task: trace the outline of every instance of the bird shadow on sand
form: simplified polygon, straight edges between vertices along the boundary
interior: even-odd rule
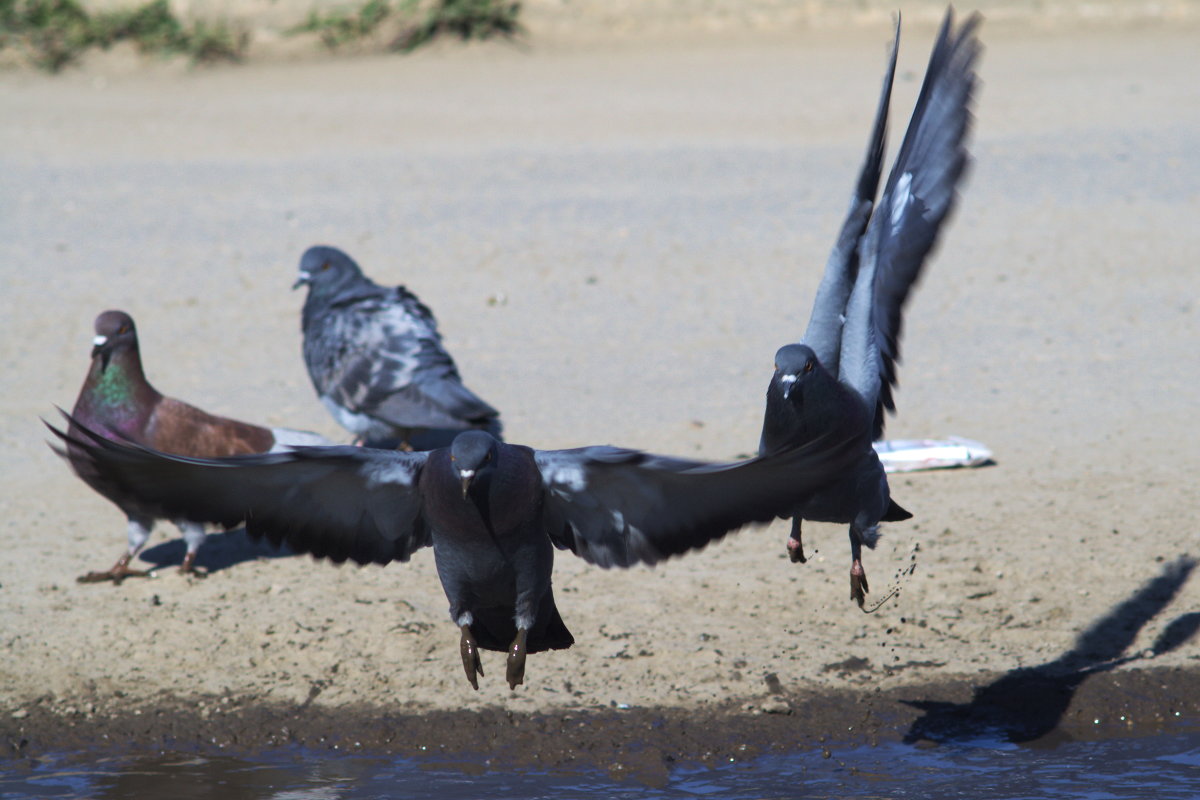
[[[197,555],[196,566],[209,573],[217,572],[245,562],[268,558],[290,557],[297,554],[287,546],[277,547],[264,540],[250,538],[243,526],[229,531],[209,533]],[[186,551],[184,539],[175,539],[146,549],[139,556],[142,560],[151,563],[153,570],[163,570],[181,565]]]
[[[1012,743],[1033,742],[1055,731],[1077,691],[1091,675],[1110,671],[1122,665],[1170,652],[1192,639],[1200,628],[1200,613],[1190,612],[1175,618],[1162,632],[1148,652],[1124,655],[1140,630],[1163,610],[1184,586],[1198,561],[1185,555],[1165,565],[1160,573],[1080,634],[1073,648],[1049,663],[1013,670],[988,685],[975,688],[972,700],[963,704],[929,700],[906,700],[902,702],[924,712],[910,727],[903,740],[907,743],[923,741],[944,742],[998,733]]]

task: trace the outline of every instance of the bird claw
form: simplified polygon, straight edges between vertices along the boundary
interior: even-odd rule
[[[789,558],[792,563],[806,563],[807,559],[804,552],[801,540],[790,536],[787,542],[787,551]]]
[[[92,571],[76,578],[78,583],[100,583],[110,581],[115,585],[120,585],[126,577],[148,577],[152,575],[151,571],[134,570],[127,567],[132,556],[126,555],[121,557],[111,569],[101,572]]]
[[[208,578],[208,571],[195,566],[196,553],[186,553],[179,569],[180,575],[186,575],[200,579]]]
[[[526,658],[526,648],[527,630],[519,628],[516,637],[510,646],[507,659],[506,678],[511,690],[515,690],[517,686],[523,684]]]
[[[869,585],[861,561],[856,559],[852,564],[850,573],[851,591],[851,599],[855,601],[861,609],[865,605],[865,593],[869,592]]]
[[[802,519],[799,515],[792,518],[792,529],[786,544],[787,551],[789,558],[792,563],[806,563],[807,559],[804,552],[802,541]]]
[[[466,676],[473,689],[478,690],[478,680],[476,676],[484,676],[477,643],[470,631],[468,624],[461,626],[462,635],[460,643],[460,651]]]

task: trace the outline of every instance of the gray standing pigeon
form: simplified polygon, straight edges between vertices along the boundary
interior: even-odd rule
[[[825,270],[802,343],[786,345],[776,353],[775,371],[768,389],[759,453],[767,454],[827,435],[845,437],[860,431],[877,440],[882,435],[885,409],[895,411],[893,398],[904,304],[956,198],[956,188],[969,158],[964,144],[971,122],[970,106],[976,81],[975,64],[982,48],[975,34],[981,18],[973,14],[956,30],[950,9],[938,34],[913,116],[877,208],[873,204],[881,173],[887,117],[899,36],[899,20],[867,156],[849,212]],[[864,444],[859,461],[836,483],[812,496],[794,506],[792,531],[787,545],[792,561],[804,561],[800,520],[848,523],[852,551],[851,597],[862,607],[868,586],[861,560],[861,545],[875,546],[879,522],[903,520],[912,516],[892,500],[884,470],[868,442]]]
[[[403,286],[383,288],[366,277],[352,258],[334,247],[313,246],[302,255],[296,288],[307,284],[310,290],[302,311],[303,352],[308,372],[321,401],[340,424],[356,435],[359,442],[376,443],[399,437],[401,446],[407,448],[414,433],[426,429],[458,431],[477,427],[499,436],[501,426],[497,411],[464,386],[454,362],[443,346],[433,313]]]
[[[414,551],[431,544],[453,621],[461,628],[461,658],[469,682],[477,689],[481,649],[507,651],[507,680],[511,688],[523,682],[526,653],[570,647],[574,640],[558,613],[551,590],[553,548],[568,549],[589,562],[604,567],[649,564],[705,545],[748,523],[767,522],[857,458],[859,443],[824,438],[800,448],[784,448],[772,455],[732,464],[707,464],[605,446],[546,452],[500,442],[484,431],[461,432],[449,447],[419,453],[351,447],[298,448],[286,453],[212,460],[172,456],[99,436],[78,425],[69,435],[50,428],[72,446],[87,452],[99,474],[121,488],[154,499],[161,511],[232,525],[245,519],[248,533],[338,562],[379,563],[408,560]]]
[[[279,428],[267,428],[209,414],[186,403],[160,394],[146,379],[141,363],[136,329],[132,318],[125,312],[112,310],[101,313],[95,320],[91,364],[73,411],[73,419],[102,435],[143,444],[155,449],[189,456],[214,457],[253,453],[275,452],[291,444],[317,445],[330,443],[316,434]],[[91,572],[79,578],[80,582],[121,581],[128,576],[145,576],[146,572],[129,569],[129,564],[146,543],[156,517],[163,516],[147,508],[136,493],[107,482],[78,450],[69,446],[64,454],[78,476],[127,514],[128,549],[108,571]],[[206,536],[203,524],[184,517],[171,516],[183,534],[187,548],[180,571],[195,574],[195,557]]]

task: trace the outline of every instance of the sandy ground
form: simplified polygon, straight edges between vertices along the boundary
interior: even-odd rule
[[[1193,77],[1198,30],[1151,26],[1069,34],[987,26],[973,172],[943,246],[909,308],[894,437],[963,434],[994,448],[996,467],[895,478],[892,491],[916,518],[893,525],[866,562],[876,599],[897,585],[901,593],[871,616],[848,601],[846,534],[835,525],[809,528],[815,560],[795,566],[784,557],[785,526],[749,531],[655,569],[604,572],[561,554],[555,574],[557,600],[577,646],[531,657],[525,687],[508,691],[499,654],[487,654],[480,692],[467,686],[430,553],[388,568],[335,567],[303,557],[277,557],[234,534],[215,536],[200,558],[213,572],[203,581],[178,576],[179,534],[162,524],[145,556],[163,567],[157,578],[114,585],[77,585],[75,576],[111,564],[124,546],[124,519],[49,452],[39,418],[72,404],[86,368],[94,314],[114,306],[136,316],[147,370],[156,387],[216,412],[345,438],[316,401],[299,358],[299,295],[288,292],[301,251],[317,241],[342,245],[379,281],[405,283],[434,308],[468,384],[503,411],[510,440],[546,448],[605,442],[720,460],[755,449],[773,350],[798,336],[865,144],[889,35],[885,23],[834,34],[798,33],[779,41],[514,49],[503,45],[439,50],[414,56],[184,71],[172,65],[133,69],[117,55],[55,78],[15,71],[0,75],[0,266],[3,276],[0,539],[0,723],[11,738],[35,718],[94,723],[162,707],[190,707],[198,721],[237,708],[377,709],[391,714],[455,710],[569,715],[577,710],[641,707],[785,712],[807,697],[901,696],[912,687],[980,684],[1036,666],[1194,676],[1200,666],[1200,586],[1183,555],[1197,552],[1199,438],[1196,426],[1200,90]],[[931,30],[916,25],[904,39],[892,130],[902,130],[927,57]],[[1180,695],[1149,689],[1144,707],[1167,714]]]

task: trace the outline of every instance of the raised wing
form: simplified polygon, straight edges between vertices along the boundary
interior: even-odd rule
[[[597,565],[627,567],[639,562],[650,564],[704,545],[749,523],[768,523],[829,482],[858,457],[865,443],[857,440],[834,442],[823,439],[803,447],[732,464],[696,462],[610,447],[534,452],[546,488],[545,525],[552,542]]]
[[[882,173],[891,92],[893,86],[900,32],[900,18],[898,14],[890,55],[866,156],[849,210],[834,247],[828,258],[803,341],[813,349],[822,365],[833,375],[838,375],[843,322],[847,302],[853,286],[859,263],[859,241],[868,224]]]
[[[352,447],[300,447],[281,453],[206,459],[169,455],[130,442],[109,440],[74,421],[71,435],[47,424],[51,431],[68,445],[73,458],[88,458],[103,481],[121,488],[159,516],[213,522],[229,527],[244,521],[249,534],[339,563],[349,559],[359,563],[406,561],[414,551],[431,543],[430,534],[423,521],[417,485],[426,455]]]
[[[970,108],[976,81],[975,66],[982,49],[976,34],[982,17],[975,13],[955,30],[953,11],[949,9],[938,35],[912,117],[882,195],[863,240],[859,274],[848,306],[842,350],[842,378],[862,395],[875,414],[873,436],[882,436],[885,410],[893,410],[903,308],[938,237],[939,231],[956,200],[956,188],[970,159],[965,144],[972,118]]]

